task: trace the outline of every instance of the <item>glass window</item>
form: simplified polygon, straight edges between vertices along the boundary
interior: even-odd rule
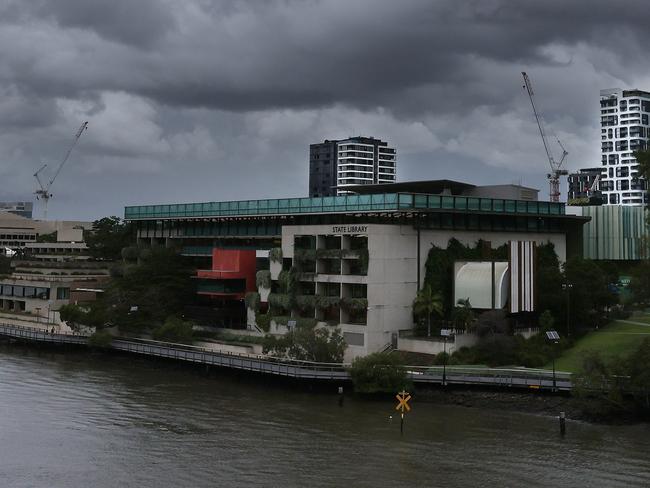
[[[69,288],[65,288],[59,287],[61,288],[57,288],[57,299],[60,300],[64,300],[69,299],[70,295],[70,290]]]

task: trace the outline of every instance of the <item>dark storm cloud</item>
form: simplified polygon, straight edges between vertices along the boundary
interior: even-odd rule
[[[118,213],[123,203],[274,196],[306,192],[306,153],[309,142],[361,133],[383,138],[397,146],[401,178],[463,176],[500,184],[536,174],[533,186],[545,185],[546,162],[519,71],[530,72],[541,107],[571,153],[568,164],[590,166],[599,163],[598,89],[614,86],[650,88],[650,75],[647,65],[647,1],[568,0],[266,0],[183,0],[0,0],[0,199],[28,197],[33,189],[32,175],[42,161],[55,162],[83,119],[91,124],[61,176],[52,208]],[[87,184],[101,179],[103,192]],[[243,196],[240,182],[245,181],[249,192]]]
[[[47,42],[51,49],[73,49],[74,56],[63,58],[50,77],[42,67],[42,60],[33,54],[9,64],[7,68],[21,83],[22,88],[55,95],[77,97],[91,90],[121,90],[148,96],[162,104],[218,108],[236,111],[283,107],[318,107],[341,103],[365,109],[381,105],[405,115],[435,106],[441,111],[454,111],[467,106],[499,104],[511,95],[506,92],[495,93],[480,86],[482,72],[476,68],[476,61],[558,64],[540,49],[553,43],[574,44],[580,42],[615,50],[621,59],[636,59],[644,51],[633,48],[650,40],[649,32],[643,19],[647,4],[643,1],[625,2],[625,8],[613,8],[611,1],[568,2],[564,1],[438,1],[363,2],[323,1],[228,2],[222,5],[209,2],[115,1],[65,1],[29,3],[25,15],[44,24],[24,28],[39,30],[54,22],[63,38],[35,39],[34,49],[43,49],[37,42]],[[66,33],[77,41],[71,45],[65,42]],[[95,38],[71,29],[96,33]],[[461,95],[452,102],[449,95]]]

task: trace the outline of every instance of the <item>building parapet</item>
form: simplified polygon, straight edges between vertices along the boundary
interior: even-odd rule
[[[438,210],[449,210],[512,214],[564,215],[565,211],[564,203],[457,196],[434,195],[406,193],[389,193],[391,194],[347,195],[332,197],[294,198],[175,204],[136,206],[125,206],[125,220],[139,220],[191,218],[311,214],[326,213],[395,211],[400,212]]]

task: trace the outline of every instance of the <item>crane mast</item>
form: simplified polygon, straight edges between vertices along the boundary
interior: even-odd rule
[[[47,184],[44,184],[40,177],[40,173],[48,166],[45,164],[33,175],[36,179],[40,188],[34,192],[38,200],[43,200],[44,206],[44,219],[46,219],[49,200],[53,195],[50,193],[50,189],[56,179],[70,156],[79,139],[88,126],[88,122],[86,120],[80,127],[76,133],[72,143],[69,147],[62,160],[59,164],[54,174]]]
[[[538,126],[551,171],[546,175],[549,180],[550,190],[549,194],[551,202],[559,202],[560,198],[560,176],[567,175],[568,171],[561,168],[568,153],[558,138],[556,140],[562,151],[562,154],[559,161],[556,160],[550,147],[544,124],[543,118],[539,113],[535,104],[534,97],[534,92],[529,78],[526,72],[522,72],[524,83],[524,87],[528,94],[536,121]]]

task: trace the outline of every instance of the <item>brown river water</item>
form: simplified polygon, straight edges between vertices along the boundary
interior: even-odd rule
[[[370,401],[347,397],[341,409],[334,387],[331,392],[268,382],[265,378],[238,377],[224,370],[206,375],[203,371],[132,357],[32,349],[15,345],[0,345],[0,488],[231,487],[506,487],[650,487],[650,424],[611,426],[568,421],[566,438],[560,438],[555,417],[443,405],[413,401],[413,410],[406,416],[404,436],[400,436],[399,423],[392,400]]]

